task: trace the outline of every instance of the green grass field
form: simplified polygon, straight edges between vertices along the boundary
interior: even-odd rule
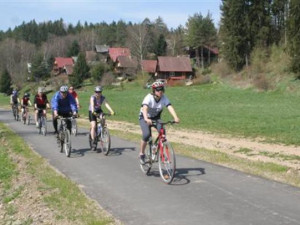
[[[298,94],[271,92],[259,92],[249,89],[245,90],[229,87],[225,85],[217,83],[197,86],[183,87],[167,87],[166,94],[172,103],[181,121],[180,128],[192,129],[224,134],[254,138],[259,137],[265,138],[269,142],[278,142],[286,144],[293,144],[300,145],[300,103]],[[122,88],[104,88],[104,94],[117,115],[109,119],[138,123],[138,115],[143,98],[150,90],[144,89],[136,83],[128,83]],[[78,91],[81,106],[80,115],[88,116],[88,107],[90,95],[93,93],[93,86],[87,86]],[[172,119],[166,109],[163,118],[166,119]],[[4,102],[2,98],[1,95],[0,102]]]

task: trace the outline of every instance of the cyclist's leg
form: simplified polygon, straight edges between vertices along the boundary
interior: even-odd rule
[[[147,143],[151,135],[151,130],[150,126],[146,123],[144,119],[140,119],[139,121],[142,132],[142,138],[140,146],[140,153],[139,151],[140,159],[141,163],[144,163],[145,155],[145,149],[147,145]]]
[[[54,117],[54,113],[52,110],[52,116],[54,131],[56,133],[58,133],[57,127],[58,125],[57,118]]]

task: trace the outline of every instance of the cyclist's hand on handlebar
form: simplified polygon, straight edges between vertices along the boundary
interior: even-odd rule
[[[114,113],[116,112],[112,111],[110,113],[112,116],[116,114]]]
[[[174,122],[177,123],[181,122],[180,121],[180,120],[177,116],[175,119],[174,117]]]
[[[152,125],[152,120],[147,118],[146,120],[145,118],[145,122],[149,125]]]
[[[95,116],[99,115],[95,112],[91,113]]]

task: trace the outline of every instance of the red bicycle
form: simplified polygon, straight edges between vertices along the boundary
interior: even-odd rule
[[[166,133],[164,125],[176,123],[173,121],[163,122],[159,120],[155,121],[152,121],[152,126],[156,126],[157,124],[161,125],[158,135],[153,143],[152,136],[151,136],[148,142],[149,147],[145,149],[145,163],[140,165],[142,172],[148,175],[152,167],[153,163],[158,162],[159,164],[159,172],[162,179],[165,183],[170,184],[174,177],[176,169],[176,161],[175,152],[173,148],[166,138]]]

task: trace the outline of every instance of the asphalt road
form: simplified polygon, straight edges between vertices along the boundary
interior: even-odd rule
[[[158,224],[187,225],[191,224],[216,225],[239,225],[252,224],[259,225],[268,224],[272,225],[283,224],[300,224],[300,189],[287,185],[253,176],[220,166],[193,159],[177,156],[177,171],[175,179],[171,185],[167,185],[162,182],[159,176],[158,170],[154,168],[150,176],[146,176],[141,172],[138,162],[138,145],[116,137],[112,137],[112,152],[107,156],[89,150],[87,130],[80,129],[77,137],[72,136],[72,153],[70,158],[59,152],[55,137],[52,133],[45,137],[37,134],[37,131],[33,123],[28,126],[13,120],[11,112],[6,110],[0,110],[0,121],[6,124],[22,137],[38,153],[48,160],[50,164],[81,186],[88,196],[98,201],[100,205],[124,223],[136,225],[145,224]],[[52,122],[48,121],[49,132],[53,132]]]

